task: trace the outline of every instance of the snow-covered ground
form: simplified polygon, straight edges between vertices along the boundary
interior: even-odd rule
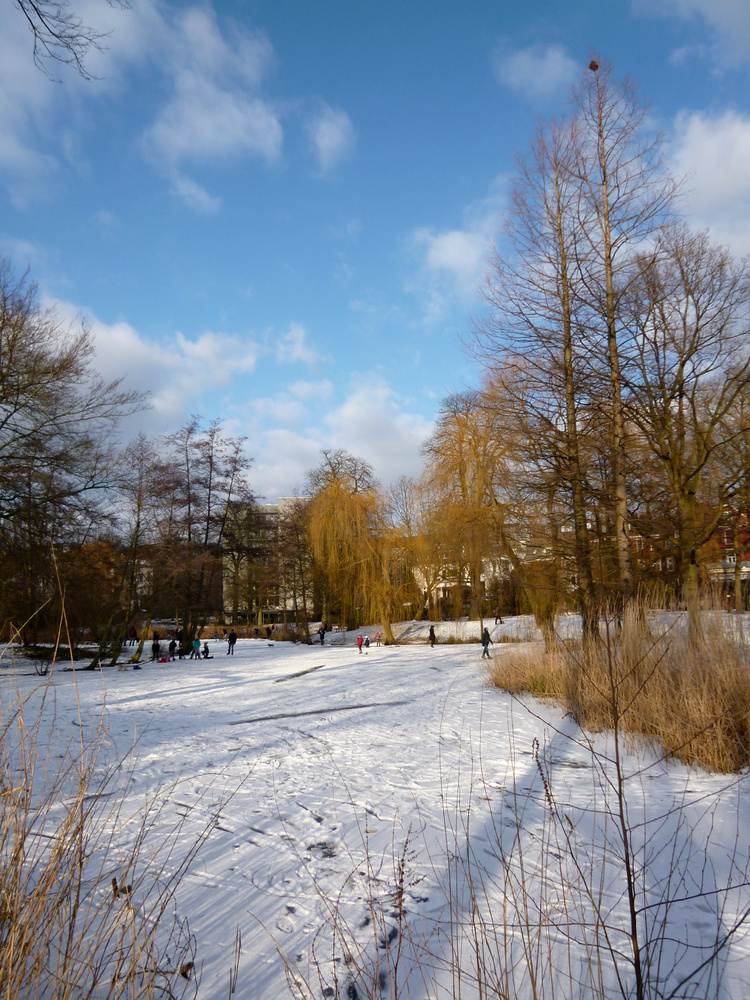
[[[386,997],[484,997],[473,984],[477,928],[487,950],[486,966],[519,996],[529,995],[529,964],[551,949],[553,970],[537,968],[552,996],[552,977],[563,976],[555,996],[583,997],[596,956],[577,944],[596,904],[617,949],[627,952],[623,878],[610,764],[613,750],[606,736],[586,737],[556,706],[513,699],[488,684],[477,644],[449,643],[479,627],[439,622],[437,647],[427,644],[428,622],[394,628],[410,644],[357,651],[354,634],[327,636],[324,647],[240,638],[232,657],[223,642],[209,641],[213,658],[89,672],[57,668],[44,680],[8,649],[0,662],[0,695],[6,708],[18,693],[37,704],[40,684],[49,686],[43,710],[61,742],[80,728],[94,735],[103,717],[113,760],[133,749],[134,764],[127,798],[134,808],[160,794],[168,800],[160,822],[187,816],[180,834],[186,848],[215,813],[213,829],[177,892],[177,906],[197,940],[201,999],[227,998],[236,930],[243,936],[236,996],[248,1000],[279,1000],[290,995],[280,949],[314,988],[311,996],[364,996],[354,988],[358,966],[381,965]],[[639,885],[643,934],[651,934],[649,959],[665,985],[692,996],[679,982],[728,931],[750,903],[746,877],[750,828],[745,776],[717,777],[659,761],[648,751],[629,749],[624,760],[626,802]],[[750,935],[734,932],[710,985],[710,996],[745,999],[750,981]],[[530,618],[512,618],[490,628],[493,638],[536,639]],[[341,939],[333,956],[332,926],[355,943],[352,962]],[[668,897],[671,901],[669,935],[656,934]],[[491,655],[504,656],[518,645],[495,642]],[[564,616],[561,630],[576,632],[575,616]],[[419,952],[423,971],[411,969]]]

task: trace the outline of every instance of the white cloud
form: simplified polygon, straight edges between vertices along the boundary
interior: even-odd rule
[[[422,465],[420,446],[432,431],[432,423],[419,415],[409,412],[408,402],[400,399],[380,376],[354,374],[345,402],[328,410],[325,406],[331,391],[330,382],[296,383],[288,393],[275,397],[274,404],[280,407],[285,427],[263,425],[269,414],[274,421],[279,415],[275,409],[271,412],[262,405],[255,406],[250,435],[255,458],[251,483],[258,494],[272,500],[280,496],[289,496],[302,487],[307,472],[319,463],[321,448],[343,448],[369,461],[382,482],[387,484],[402,475],[418,475]],[[309,426],[292,426],[284,407],[293,405],[293,397],[302,390],[311,411],[315,410],[315,422]]]
[[[710,33],[710,50],[721,69],[735,67],[750,61],[750,8],[747,0],[633,0],[633,6],[636,12],[645,15],[672,16],[685,20],[697,19],[706,23]],[[707,50],[703,43],[689,48],[694,54],[701,54]],[[684,55],[684,50],[679,50],[679,55]]]
[[[266,420],[270,420],[282,425],[294,427],[300,424],[309,412],[301,400],[294,398],[289,392],[283,392],[271,397],[253,400],[253,408],[258,416]]]
[[[44,247],[22,239],[12,237],[0,232],[0,253],[13,259],[14,265],[20,272],[35,265],[46,263],[47,253]]]
[[[470,299],[474,294],[481,278],[487,253],[487,234],[480,231],[457,230],[442,232],[437,232],[431,229],[423,228],[415,231],[411,236],[416,250],[422,252],[424,265],[428,271],[437,276],[445,275],[451,279],[459,295],[463,298]]]
[[[694,225],[709,227],[717,241],[728,243],[739,254],[750,253],[750,170],[750,118],[730,110],[713,117],[699,112],[683,112],[676,119],[669,155],[669,165],[674,175],[686,178],[687,195],[681,208]]]
[[[506,43],[502,43],[495,48],[493,55],[493,63],[496,76],[503,85],[532,100],[537,100],[547,98],[567,89],[574,83],[580,73],[581,67],[569,57],[562,46],[554,44],[546,45],[538,44],[516,51],[510,51]]]
[[[20,13],[7,15],[0,38],[0,173],[6,178],[16,204],[51,194],[63,158],[75,168],[85,167],[71,125],[84,129],[90,120],[92,101],[124,90],[132,72],[148,69],[167,78],[170,94],[141,138],[145,152],[173,184],[173,192],[199,211],[215,211],[220,203],[181,170],[187,164],[214,164],[248,156],[273,164],[280,160],[284,132],[274,106],[260,94],[260,85],[275,61],[272,46],[264,34],[231,26],[220,26],[211,6],[168,7],[157,0],[134,0],[127,10],[95,0],[80,0],[75,14],[95,29],[107,34],[101,51],[89,50],[85,66],[97,79],[84,81],[69,68],[52,62],[49,67],[64,80],[64,87],[48,79],[33,63],[31,36]]]
[[[80,0],[74,14],[96,30],[106,34],[101,51],[91,49],[86,58],[86,68],[96,78],[85,82],[71,67],[48,60],[48,70],[57,79],[51,80],[34,65],[32,35],[20,11],[11,8],[3,19],[0,45],[0,174],[6,179],[12,199],[20,206],[31,200],[45,199],[53,194],[62,159],[76,149],[76,141],[70,130],[71,121],[82,127],[89,119],[92,100],[124,88],[126,73],[153,56],[163,40],[166,28],[159,9],[158,0],[133,0],[127,9],[93,0]]]
[[[393,481],[402,475],[416,475],[421,465],[420,446],[432,431],[432,424],[419,415],[407,412],[404,403],[381,377],[366,374],[354,376],[349,393],[343,404],[328,413],[324,421],[330,430],[332,447],[340,447],[364,458],[372,464],[378,477],[385,483]]]
[[[211,8],[192,7],[180,13],[165,34],[166,53],[164,71],[170,81],[172,93],[141,140],[147,155],[172,180],[173,190],[189,207],[202,211],[216,211],[220,203],[194,181],[184,175],[184,165],[214,164],[249,156],[273,165],[280,161],[283,141],[283,130],[277,111],[259,93],[261,82],[274,62],[273,48],[265,35],[236,27],[223,33]]]
[[[177,79],[174,97],[163,109],[143,139],[149,154],[155,161],[173,165],[185,162],[203,163],[254,154],[270,163],[278,162],[281,151],[283,131],[276,115],[265,102],[236,90],[232,90],[192,71],[186,71]]]
[[[124,388],[141,390],[151,393],[152,409],[148,415],[129,420],[124,428],[126,435],[143,429],[147,434],[172,430],[182,422],[189,413],[198,411],[202,395],[218,389],[225,391],[237,376],[252,373],[265,351],[255,340],[207,330],[196,338],[188,338],[178,332],[167,342],[159,343],[145,338],[130,324],[124,321],[106,323],[69,302],[47,299],[43,305],[53,307],[63,322],[79,326],[83,315],[91,332],[95,353],[92,363],[106,381],[122,378]]]
[[[151,121],[141,128],[140,146],[148,161],[166,178],[173,194],[196,212],[217,212],[222,202],[191,174],[203,167],[216,168],[248,157],[271,167],[282,162],[284,135],[281,106],[262,91],[277,60],[271,42],[263,32],[249,30],[216,14],[211,4],[168,5],[160,0],[131,0],[126,9],[97,0],[75,0],[76,16],[105,35],[101,52],[91,48],[85,62],[94,79],[85,82],[72,68],[51,63],[65,86],[52,81],[33,65],[33,41],[21,13],[9,11],[0,33],[0,172],[16,205],[54,196],[66,167],[87,170],[86,146],[78,139],[91,125],[94,104],[106,98],[123,98],[135,75],[154,97]],[[321,174],[331,170],[356,147],[356,134],[346,112],[319,102],[305,124]],[[302,99],[284,106],[304,116],[310,101]]]
[[[407,241],[409,251],[418,261],[418,270],[409,283],[409,289],[424,301],[427,319],[440,319],[455,301],[464,308],[476,302],[505,199],[505,178],[499,176],[493,183],[487,196],[469,205],[463,212],[463,228],[440,231],[430,227],[418,228],[411,233]]]
[[[132,0],[124,7],[117,4],[103,3],[99,0],[76,0],[76,16],[103,35],[101,49],[89,49],[85,65],[93,80],[84,81],[74,73],[66,74],[65,84],[88,96],[92,89],[98,93],[122,89],[126,84],[126,75],[133,67],[154,58],[162,48],[168,31],[163,4],[158,0]]]
[[[316,400],[323,401],[329,398],[333,391],[333,386],[329,380],[324,378],[319,380],[311,381],[299,380],[289,387],[289,393],[298,400],[305,401]]]
[[[30,32],[24,29],[23,17],[11,10],[6,12],[0,37],[0,147],[0,173],[6,178],[12,198],[16,204],[22,204],[31,198],[46,196],[58,167],[56,158],[43,148],[46,134],[53,125],[53,113],[58,104],[60,88],[45,77],[34,65],[32,57],[33,44]]]
[[[345,111],[332,108],[326,105],[315,114],[307,123],[307,129],[311,139],[315,156],[322,173],[326,173],[335,167],[339,162],[353,151],[356,143],[355,131],[349,118]]]
[[[171,176],[172,185],[171,189],[172,193],[182,200],[184,204],[196,211],[207,214],[216,214],[221,206],[221,199],[210,195],[202,186],[178,171],[174,171]]]
[[[302,324],[291,322],[287,331],[279,339],[276,351],[277,360],[281,362],[303,363],[314,368],[321,360],[321,356],[317,350],[308,343],[308,336],[306,328]]]
[[[279,496],[291,496],[297,490],[302,488],[306,473],[319,463],[321,448],[325,446],[321,439],[314,436],[306,436],[284,428],[273,428],[263,432],[258,430],[252,437],[257,449],[251,475],[251,485],[258,496],[274,503]]]

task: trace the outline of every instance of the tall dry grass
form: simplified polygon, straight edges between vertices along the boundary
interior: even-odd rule
[[[670,757],[720,773],[735,773],[750,764],[750,652],[728,625],[729,616],[718,614],[705,620],[701,642],[691,642],[684,622],[679,619],[666,631],[644,613],[630,616],[623,630],[617,630],[612,622],[603,622],[601,642],[581,650],[561,643],[553,653],[510,651],[492,661],[488,673],[493,684],[516,695],[527,692],[538,697],[550,697],[562,703],[583,729],[594,731],[616,728],[634,737],[643,738]]]
[[[20,699],[5,708],[0,723],[0,983],[3,1000],[79,1000],[177,998],[196,995],[195,944],[186,921],[179,918],[174,905],[175,890],[206,835],[197,837],[187,850],[180,844],[179,827],[167,821],[158,802],[147,803],[133,815],[125,807],[125,794],[130,778],[127,761],[105,762],[106,730],[100,724],[87,739],[83,734],[87,727],[79,717],[74,726],[79,735],[62,746],[58,729],[44,705],[51,693],[42,687],[32,698],[36,708]]]

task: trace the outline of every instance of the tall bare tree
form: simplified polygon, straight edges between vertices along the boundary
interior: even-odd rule
[[[589,248],[581,230],[588,220],[581,186],[575,171],[579,143],[577,122],[553,121],[546,130],[539,131],[527,159],[519,158],[517,178],[506,223],[503,253],[493,254],[484,295],[492,310],[476,329],[478,354],[492,382],[491,405],[495,405],[501,383],[501,397],[507,402],[517,393],[514,419],[516,439],[526,439],[538,454],[541,441],[546,441],[552,475],[569,494],[575,538],[576,585],[585,638],[598,635],[598,603],[594,583],[589,525],[590,498],[586,492],[587,471],[580,440],[591,408],[584,360],[587,335],[579,284]],[[538,482],[539,462],[529,464],[529,472]]]
[[[24,18],[29,28],[33,42],[33,58],[37,67],[48,76],[52,76],[48,63],[55,62],[70,65],[85,79],[92,79],[85,63],[86,57],[91,49],[101,50],[105,43],[107,34],[86,23],[75,11],[75,4],[68,0],[10,0]],[[106,0],[111,7],[130,8],[130,0]]]
[[[172,479],[169,501],[165,505],[160,526],[161,557],[158,569],[169,585],[173,612],[183,623],[183,643],[190,642],[209,617],[218,613],[222,605],[222,548],[226,529],[234,502],[251,503],[252,495],[247,478],[250,461],[244,454],[244,439],[223,436],[220,422],[214,420],[205,428],[198,417],[192,417],[179,431],[167,437],[165,443],[172,465]]]
[[[600,339],[607,377],[608,411],[611,422],[611,462],[614,538],[624,599],[632,597],[634,584],[629,531],[627,476],[627,443],[621,371],[622,354],[629,349],[630,330],[623,304],[646,262],[643,253],[644,245],[654,242],[671,216],[676,189],[674,182],[666,175],[660,158],[661,140],[648,126],[647,109],[631,81],[615,81],[610,63],[593,60],[574,96],[576,107],[576,155],[572,166],[583,195],[585,225],[580,228],[588,247],[581,261],[579,292],[589,311],[587,323],[589,336]]]
[[[476,347],[481,360],[505,381],[505,394],[522,385],[522,408],[530,418],[528,433],[543,434],[549,454],[548,473],[557,480],[555,495],[570,505],[575,541],[575,577],[586,636],[596,636],[598,615],[590,533],[594,520],[609,526],[617,559],[619,591],[627,600],[634,587],[629,534],[627,440],[622,365],[632,348],[634,332],[628,298],[648,262],[643,250],[660,246],[658,236],[670,217],[676,187],[660,168],[660,138],[649,131],[645,107],[630,82],[616,82],[608,64],[592,61],[575,93],[572,118],[552,123],[538,133],[528,158],[521,160],[505,233],[492,260],[486,292],[490,315],[477,326]],[[598,424],[600,443],[598,454],[591,454],[581,443]],[[601,488],[593,491],[592,462],[596,465]]]

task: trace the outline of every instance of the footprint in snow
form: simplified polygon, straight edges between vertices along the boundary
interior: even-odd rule
[[[296,912],[296,907],[290,904],[287,904],[284,912],[279,915],[276,922],[277,929],[285,933],[292,933],[297,925]]]

